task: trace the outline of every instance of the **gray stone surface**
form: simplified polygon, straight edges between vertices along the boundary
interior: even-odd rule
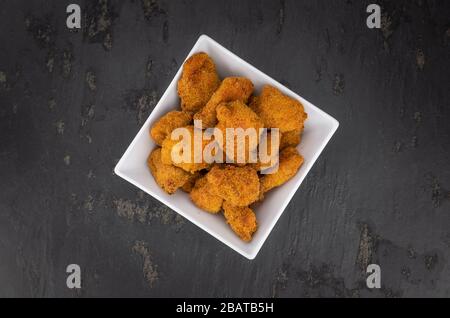
[[[367,1],[79,1],[84,17],[81,32],[70,32],[65,26],[65,1],[10,1],[1,2],[0,20],[0,296],[67,297],[111,296],[343,296],[347,297],[450,296],[450,85],[450,10],[449,1],[379,1],[383,9],[382,30],[369,30],[365,25]],[[113,167],[155,105],[199,35],[205,33],[338,119],[341,125],[278,222],[256,259],[249,261],[164,206],[113,174]],[[382,265],[382,289],[366,289],[364,268],[371,262]],[[82,289],[77,291],[67,289],[65,267],[72,262],[82,266]]]

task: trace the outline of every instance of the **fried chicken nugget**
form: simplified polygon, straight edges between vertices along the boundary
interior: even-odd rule
[[[181,138],[178,140],[173,140],[169,134],[165,139],[162,144],[161,159],[164,164],[171,164],[184,170],[191,173],[207,168],[210,164],[202,160],[202,157],[198,157],[203,161],[196,163],[195,161],[194,128],[194,126],[186,126],[187,131],[188,131],[191,138],[191,154],[190,159],[186,162],[181,162],[177,163],[172,160],[172,148],[181,142]],[[200,155],[202,156],[204,147],[210,142],[202,137],[202,152]],[[203,135],[203,131],[199,129],[199,133]],[[183,149],[180,149],[180,156],[182,153]]]
[[[283,184],[293,177],[297,172],[303,163],[304,159],[298,152],[296,148],[292,147],[288,147],[281,151],[279,160],[279,164],[278,169],[275,173],[263,175],[260,180],[261,184],[261,195],[270,190]]]
[[[282,133],[293,131],[303,131],[304,123],[308,115],[305,113],[303,105],[297,100],[283,94],[276,88],[266,84],[263,88],[260,96],[252,98],[250,106],[260,117],[264,123],[265,127],[270,128],[279,128]]]
[[[202,120],[203,129],[204,128],[214,127],[217,123],[216,112],[216,108],[220,103],[238,100],[244,103],[246,103],[253,91],[253,83],[249,79],[242,77],[228,77],[223,80],[218,89],[214,93],[211,98],[201,110],[194,115],[194,120]]]
[[[246,206],[244,207],[238,207],[234,206],[225,200],[223,204],[224,215],[227,222],[235,233],[244,241],[249,242],[252,238],[253,233],[257,230],[257,223],[256,216],[252,209]]]
[[[155,143],[161,146],[164,140],[174,129],[185,126],[189,125],[192,120],[192,115],[188,113],[181,111],[170,111],[163,116],[151,127],[150,134]]]
[[[213,213],[218,213],[221,209],[223,203],[223,199],[219,196],[210,193],[209,189],[209,185],[206,176],[197,179],[195,185],[190,193],[191,200],[200,208],[208,212]]]
[[[210,193],[219,196],[233,205],[238,206],[247,206],[259,199],[260,185],[257,173],[253,168],[247,165],[247,166],[238,167],[230,165],[216,165],[206,175],[208,181]]]
[[[259,107],[258,109],[259,101],[259,96],[253,95],[251,96],[250,96],[248,101],[248,105],[255,113],[259,114]]]
[[[280,145],[280,149],[284,149],[288,147],[295,147],[300,144],[301,140],[301,131],[295,130],[291,131],[289,131],[281,134]]]
[[[184,185],[188,181],[190,174],[179,168],[171,165],[167,165],[162,163],[161,158],[161,148],[157,148],[151,152],[147,160],[147,164],[157,184],[165,191],[170,194],[174,194],[176,190]]]
[[[181,99],[181,106],[182,110],[190,112],[197,112],[205,105],[219,86],[220,82],[214,62],[206,53],[201,52],[193,55],[187,59],[183,66],[183,71],[180,79],[178,82],[178,93]]]
[[[181,188],[184,192],[189,193],[191,192],[195,184],[195,182],[203,175],[199,172],[194,172],[196,173],[191,174],[188,180]]]
[[[251,138],[247,135],[243,138],[238,138],[235,134],[229,137],[234,139],[234,154],[233,158],[234,162],[245,163],[249,161],[249,152],[255,150],[258,144],[259,138],[261,132],[260,129],[264,128],[263,123],[257,114],[252,111],[247,105],[240,101],[232,101],[234,102],[223,103],[219,104],[216,109],[218,122],[216,128],[221,129],[223,136],[224,148],[225,152],[227,148],[227,137],[226,128],[242,128],[244,131],[250,128],[255,130],[255,135]],[[245,154],[243,158],[238,158],[238,144],[244,143],[243,148],[245,150]],[[238,159],[243,159],[245,162],[239,162]],[[231,155],[228,152],[227,155]]]

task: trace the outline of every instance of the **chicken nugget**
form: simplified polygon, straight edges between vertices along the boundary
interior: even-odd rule
[[[289,147],[295,147],[300,144],[301,140],[301,131],[297,130],[292,130],[294,131],[289,131],[281,134],[280,145],[280,149],[283,149]]]
[[[255,98],[252,98],[251,107],[260,117],[264,123],[265,127],[270,128],[279,128],[282,133],[293,131],[303,131],[304,123],[308,115],[305,113],[303,105],[297,100],[283,94],[276,88],[269,85],[264,85],[261,95]]]
[[[195,138],[194,133],[195,131],[194,126],[186,126],[185,128],[191,139],[187,141],[192,146],[190,147],[191,153],[189,158],[188,156],[187,161],[175,162],[172,157],[172,151],[174,147],[182,143],[182,139],[173,140],[170,135],[166,137],[162,144],[161,159],[164,164],[171,164],[184,170],[191,173],[207,168],[210,164],[203,160],[203,150],[210,141],[203,138],[203,132],[201,129],[197,129],[197,131],[200,135],[201,148],[197,149],[200,151],[198,155],[199,157],[196,163],[195,156],[196,156],[195,151],[197,150],[195,147]],[[178,154],[182,157],[184,153],[181,147]]]
[[[298,152],[296,148],[292,147],[288,147],[281,151],[280,155],[279,162],[278,170],[271,174],[266,174],[262,176],[260,180],[261,184],[261,195],[270,190],[283,184],[292,178],[297,172],[303,163],[304,159]]]
[[[147,164],[157,184],[165,191],[170,194],[174,194],[176,190],[184,185],[188,180],[191,175],[180,168],[171,165],[167,165],[161,162],[161,148],[157,148],[151,152],[147,160]]]
[[[249,79],[242,77],[228,77],[223,80],[218,89],[214,93],[211,98],[201,110],[194,115],[194,120],[202,120],[203,129],[213,127],[217,124],[216,112],[216,108],[220,103],[238,100],[244,103],[246,103],[253,90],[253,83]]]
[[[258,114],[259,112],[258,106],[259,102],[259,96],[253,95],[249,97],[248,104],[248,105],[254,112]]]
[[[195,184],[195,182],[203,175],[199,172],[194,172],[196,173],[191,174],[188,180],[181,188],[184,192],[189,193],[191,192]]]
[[[216,165],[206,174],[210,193],[217,195],[235,206],[247,206],[259,199],[260,185],[258,176],[256,170],[249,166],[238,167],[230,165]]]
[[[245,242],[249,242],[252,238],[253,233],[257,230],[257,223],[256,216],[252,209],[246,206],[244,207],[238,207],[233,205],[226,201],[224,201],[223,205],[224,215],[227,222],[235,233]]]
[[[206,53],[201,52],[193,55],[187,59],[183,66],[183,71],[180,79],[178,82],[178,93],[180,97],[182,110],[190,112],[197,112],[205,105],[219,86],[220,82],[214,62]]]
[[[249,162],[250,156],[250,152],[256,150],[263,125],[263,123],[257,114],[256,114],[246,105],[240,101],[234,101],[232,102],[218,104],[217,109],[216,108],[218,123],[216,127],[222,131],[224,144],[223,148],[226,152],[227,157],[238,163],[245,163]],[[234,134],[229,135],[226,131],[227,128],[242,128],[243,136],[236,135],[238,131],[234,130]],[[233,142],[234,146],[233,154],[229,153],[227,146],[227,141],[228,137]],[[246,153],[242,154],[240,159],[238,156],[238,151],[240,147]],[[231,141],[229,146],[231,148]]]
[[[192,115],[188,113],[181,111],[170,111],[163,116],[151,127],[150,134],[155,143],[161,146],[164,140],[174,129],[185,126],[189,125],[192,120]]]
[[[223,199],[219,196],[210,193],[209,189],[209,185],[206,177],[205,176],[198,179],[195,183],[195,185],[190,193],[191,200],[200,208],[208,212],[213,213],[217,213],[221,210]]]

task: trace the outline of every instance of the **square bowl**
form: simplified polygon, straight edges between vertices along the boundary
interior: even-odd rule
[[[241,76],[249,78],[254,84],[256,93],[260,92],[263,85],[268,84],[278,88],[282,93],[301,101],[308,115],[305,125],[301,143],[297,148],[304,158],[304,162],[300,169],[295,176],[282,186],[274,189],[267,193],[262,204],[258,204],[254,209],[258,219],[258,229],[254,235],[252,241],[247,243],[239,239],[227,224],[222,214],[212,214],[204,212],[193,204],[188,194],[178,190],[174,195],[167,194],[157,185],[146,164],[146,159],[150,152],[156,145],[149,135],[149,129],[159,118],[169,111],[179,108],[179,98],[177,92],[177,84],[182,72],[182,65],[150,115],[117,164],[114,170],[116,174],[157,199],[242,255],[249,259],[254,259],[274,226],[323,149],[339,126],[338,121],[315,106],[243,60],[206,35],[201,35],[189,53],[188,57],[197,52],[205,52],[213,59],[220,77],[235,76]]]

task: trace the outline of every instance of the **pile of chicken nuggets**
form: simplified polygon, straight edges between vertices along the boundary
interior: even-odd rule
[[[245,77],[227,77],[221,80],[218,75],[214,62],[206,53],[201,52],[193,55],[184,62],[182,75],[178,83],[178,92],[181,102],[181,110],[170,111],[159,119],[150,129],[150,136],[158,146],[150,154],[147,160],[147,164],[157,184],[170,195],[180,189],[188,193],[194,204],[206,212],[216,214],[222,211],[226,221],[234,232],[244,241],[249,242],[257,229],[257,217],[251,207],[254,203],[263,200],[265,193],[283,184],[295,175],[303,163],[303,158],[295,148],[300,142],[307,115],[302,104],[298,101],[281,93],[277,88],[267,85],[263,87],[260,95],[255,96],[253,83]],[[178,140],[171,140],[171,133],[177,128],[185,127],[194,135],[193,120],[201,120],[203,129],[216,127],[225,132],[225,128],[267,128],[270,135],[270,129],[279,128],[279,154],[277,158],[278,169],[274,173],[266,174],[261,173],[262,169],[267,168],[265,163],[212,163],[192,161],[177,163],[172,160],[171,153]],[[253,146],[246,144],[247,148]]]

